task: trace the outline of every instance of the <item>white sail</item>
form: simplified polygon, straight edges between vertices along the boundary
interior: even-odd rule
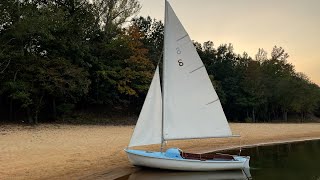
[[[160,82],[159,71],[159,67],[157,67],[148,92],[137,122],[134,132],[129,143],[129,147],[153,144],[160,144],[162,138],[161,134],[162,128],[162,102]]]
[[[200,58],[188,34],[177,17],[169,3],[166,1],[164,53],[163,91],[164,115],[164,133],[163,135],[165,140],[198,138],[221,137],[231,136],[232,134],[218,97],[213,87],[203,63]]]

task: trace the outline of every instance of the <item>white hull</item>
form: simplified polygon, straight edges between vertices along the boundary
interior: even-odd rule
[[[126,151],[129,160],[133,165],[140,166],[155,168],[164,169],[174,170],[187,171],[205,171],[228,170],[232,170],[249,168],[249,162],[250,158],[249,157],[245,157],[235,156],[235,159],[239,158],[243,161],[212,161],[208,160],[204,161],[197,160],[181,159],[159,158],[155,157],[151,157],[139,155]]]

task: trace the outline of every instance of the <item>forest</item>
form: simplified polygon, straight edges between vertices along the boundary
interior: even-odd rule
[[[84,118],[86,123],[91,123],[92,118],[104,116],[104,118],[127,116],[138,117],[157,64],[162,57],[164,25],[161,21],[148,17],[137,17],[141,4],[136,0],[0,0],[0,123],[15,123],[23,122],[33,124],[48,122],[63,122],[67,119],[69,123],[76,123],[78,118]],[[214,41],[208,41],[201,44],[194,40],[194,44],[206,68],[220,99],[227,117],[230,121],[241,122],[288,122],[293,121],[304,122],[320,117],[320,87],[314,83],[304,74],[296,71],[294,66],[289,62],[290,56],[282,47],[275,45],[271,52],[267,52],[261,47],[253,58],[245,52],[239,55],[235,52],[232,44],[215,45]],[[119,124],[115,118],[111,121],[103,120],[99,123]],[[131,118],[128,123],[134,124],[137,118]]]

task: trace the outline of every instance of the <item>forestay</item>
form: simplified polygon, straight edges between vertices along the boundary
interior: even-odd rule
[[[218,97],[212,85],[206,70],[188,34],[178,19],[169,3],[166,1],[166,7],[164,51],[163,91],[164,115],[164,140],[197,138],[216,137],[226,137],[232,135],[231,131],[222,108]]]
[[[162,128],[162,102],[160,82],[159,71],[159,67],[157,67],[148,92],[140,114],[130,142],[128,147],[155,144],[160,144],[162,138],[161,134]]]

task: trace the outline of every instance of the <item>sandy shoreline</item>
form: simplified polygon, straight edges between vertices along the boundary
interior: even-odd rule
[[[7,125],[2,125],[0,129],[0,179],[95,179],[102,176],[109,179],[120,177],[135,170],[128,161],[123,150],[127,146],[134,126],[82,126],[60,125],[42,125],[35,127],[27,127]],[[231,123],[231,127],[234,134],[241,134],[241,138],[223,139],[213,139],[182,141],[176,141],[167,143],[169,147],[175,146],[193,152],[204,152],[228,148],[241,145],[242,146],[265,143],[274,143],[284,141],[293,141],[317,138],[320,138],[320,123],[298,124],[239,124]],[[158,146],[146,147],[151,150],[158,150]]]

